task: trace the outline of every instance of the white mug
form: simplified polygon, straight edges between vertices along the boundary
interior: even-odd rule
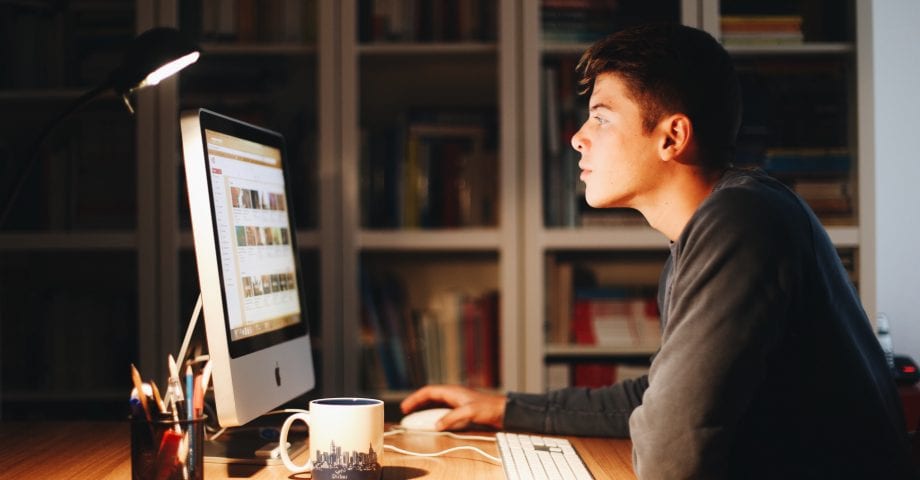
[[[324,398],[310,401],[309,412],[291,414],[285,421],[280,432],[281,457],[285,466],[293,473],[310,472],[314,480],[354,478],[373,480],[381,478],[382,469],[384,418],[384,405],[381,400],[362,398]],[[309,428],[309,460],[303,465],[295,465],[291,460],[286,447],[290,427],[296,419],[305,422]]]

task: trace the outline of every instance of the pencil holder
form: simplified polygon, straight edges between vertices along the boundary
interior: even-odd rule
[[[203,456],[204,426],[208,416],[202,416],[193,420],[156,419],[149,421],[145,418],[131,417],[131,467],[133,480],[199,480],[203,478]]]

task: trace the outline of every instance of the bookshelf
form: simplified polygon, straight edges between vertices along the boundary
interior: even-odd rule
[[[584,277],[582,287],[606,287],[631,300],[647,299],[667,252],[667,240],[630,212],[596,212],[582,205],[569,137],[584,119],[584,99],[573,94],[573,64],[599,33],[595,18],[617,26],[648,20],[682,21],[722,37],[722,17],[750,14],[777,2],[696,0],[644,1],[472,0],[418,3],[463,6],[451,22],[436,22],[451,11],[412,10],[410,1],[327,0],[262,2],[205,0],[150,2],[71,2],[61,13],[36,1],[0,6],[0,33],[39,42],[22,50],[50,51],[45,67],[20,52],[2,52],[15,76],[0,72],[0,105],[8,115],[0,142],[1,168],[47,118],[95,83],[115,55],[105,48],[155,25],[172,25],[194,33],[206,52],[198,65],[137,98],[137,114],[130,118],[114,95],[95,102],[48,144],[46,166],[23,195],[27,209],[0,230],[0,319],[2,326],[3,402],[104,397],[122,402],[128,376],[106,367],[137,362],[146,376],[162,377],[162,355],[177,349],[198,290],[187,213],[177,119],[183,108],[205,107],[283,132],[291,143],[299,242],[320,383],[315,395],[368,395],[396,401],[422,379],[466,382],[494,389],[538,392],[574,379],[573,364],[631,364],[617,375],[633,375],[657,346],[647,331],[627,343],[581,344],[548,333],[577,297],[573,282],[567,297],[557,288],[567,275]],[[803,12],[761,11],[801,18],[801,41],[729,43],[727,47],[752,85],[785,100],[819,95],[826,112],[804,136],[825,139],[814,144],[768,133],[789,116],[805,116],[801,112],[760,110],[759,127],[744,137],[753,162],[780,161],[791,149],[799,163],[821,158],[837,165],[828,172],[793,171],[787,176],[820,199],[834,193],[822,218],[859,286],[868,312],[875,309],[871,220],[860,214],[871,204],[873,165],[865,151],[867,130],[856,100],[871,62],[858,55],[867,31],[854,26],[862,1],[852,0],[815,28],[825,2],[778,2],[784,6],[809,5]],[[101,365],[76,387],[44,365],[41,377],[15,371],[27,355],[14,344],[24,338],[43,338],[26,344],[54,355],[86,346],[55,343],[50,334],[71,311],[88,318],[96,310],[91,323],[131,340],[92,363]],[[380,339],[401,339],[407,379],[388,381]],[[389,327],[385,316],[369,319],[370,303],[391,306],[395,326],[415,328],[415,336]],[[496,331],[497,343],[467,353],[478,332]],[[430,373],[446,362],[462,366],[456,378]],[[492,358],[489,370],[466,360],[479,356]],[[73,30],[61,26],[93,21],[94,28]],[[472,321],[439,313],[446,309],[469,314]],[[777,66],[795,66],[791,75],[777,75]],[[24,35],[23,28],[49,32],[46,36]],[[64,282],[86,278],[73,292]],[[607,322],[608,331],[622,331],[622,324]],[[67,165],[52,172],[51,161]],[[73,43],[65,33],[83,37]]]
[[[337,328],[338,306],[334,286],[338,270],[332,248],[337,244],[337,217],[334,158],[335,147],[332,130],[337,115],[330,96],[320,92],[335,92],[332,29],[336,12],[330,2],[306,1],[289,2],[203,1],[181,2],[162,1],[162,22],[176,26],[194,36],[204,50],[201,61],[162,91],[155,107],[156,141],[165,160],[158,171],[160,216],[157,220],[160,247],[158,287],[163,306],[155,323],[159,325],[161,352],[177,350],[199,291],[190,227],[178,124],[179,113],[184,109],[205,108],[283,133],[286,139],[293,185],[298,185],[291,194],[305,296],[318,386],[307,395],[313,398],[339,389],[336,347],[328,345],[339,337]]]
[[[346,341],[343,369],[345,391],[396,399],[425,380],[451,380],[494,388],[517,388],[519,324],[516,313],[518,268],[516,117],[516,2],[360,2],[352,0],[341,2],[342,105],[342,278],[343,338],[361,341]],[[494,339],[485,368],[471,363],[476,355],[463,353],[465,348],[475,346],[474,338]],[[401,367],[393,358],[408,358],[408,368],[427,374],[412,381],[392,380],[386,373]],[[386,327],[388,317],[396,326],[417,327],[418,335],[396,335]],[[396,349],[394,356],[380,350],[381,334],[393,340],[386,345]],[[471,333],[473,328],[497,331],[497,339]],[[437,363],[462,366],[444,377]],[[429,348],[439,338],[444,351]],[[455,17],[455,22],[437,20]]]
[[[140,216],[150,206],[136,191],[144,166],[135,158],[137,121],[128,113],[120,100],[110,93],[99,98],[61,123],[39,148],[37,164],[13,204],[12,212],[0,229],[0,363],[2,383],[2,415],[41,415],[58,411],[65,401],[73,399],[72,414],[95,416],[116,401],[123,402],[124,366],[139,359],[139,312],[150,306],[142,291],[138,258],[149,252],[140,235]],[[0,72],[0,180],[4,202],[28,157],[39,132],[78,97],[103,82],[109,72],[121,62],[121,48],[135,36],[137,10],[132,2],[8,2],[0,7],[0,38],[8,46],[0,56],[4,68]],[[72,364],[73,357],[85,359],[78,367]]]
[[[628,292],[656,290],[657,280],[638,273],[625,279],[605,278],[610,269],[644,261],[649,272],[657,271],[667,254],[667,241],[632,212],[594,210],[587,207],[577,186],[577,156],[567,141],[585,118],[585,100],[574,94],[574,64],[592,39],[582,37],[592,29],[560,23],[560,19],[586,20],[604,14],[605,2],[544,2],[524,2],[522,29],[524,43],[538,47],[524,50],[523,79],[538,79],[523,82],[524,158],[541,158],[540,162],[524,162],[524,198],[542,207],[524,213],[524,298],[542,298],[543,302],[529,302],[522,307],[528,333],[523,356],[525,364],[547,367],[526,371],[522,381],[529,392],[574,384],[592,385],[591,378],[577,378],[579,368],[611,377],[614,363],[628,363],[627,376],[636,374],[635,366],[658,348],[632,332],[631,340],[595,339],[587,346],[579,342],[574,325],[579,314],[574,308],[580,281],[627,297],[613,303],[635,301]],[[858,118],[854,109],[857,77],[855,3],[836,9],[819,2],[704,1],[675,1],[646,12],[641,4],[621,1],[619,16],[629,21],[677,21],[707,30],[723,43],[736,62],[745,95],[745,113],[739,146],[739,163],[759,165],[786,182],[808,200],[821,218],[858,286],[864,261],[858,253],[867,233],[860,228],[859,189],[865,160],[857,158]],[[600,332],[618,332],[621,337],[629,334],[625,318],[641,325],[642,314],[594,314],[594,326]]]

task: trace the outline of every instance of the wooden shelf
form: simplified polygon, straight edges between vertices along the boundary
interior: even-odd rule
[[[465,42],[461,43],[375,43],[359,44],[356,48],[358,53],[366,56],[377,55],[419,55],[442,54],[495,54],[498,50],[497,44],[491,43]]]
[[[363,230],[356,235],[356,246],[365,250],[426,250],[430,251],[447,250],[498,250],[501,245],[501,233],[496,229],[460,229],[427,231],[423,230]]]
[[[248,55],[252,56],[273,55],[305,56],[316,55],[318,48],[314,45],[298,43],[232,43],[206,42],[200,44],[204,55],[211,55],[229,56],[240,55]]]
[[[134,250],[137,246],[137,235],[132,232],[109,232],[101,231],[89,233],[79,232],[17,233],[6,233],[0,234],[0,251],[59,251],[66,252],[71,251],[104,250]]]
[[[569,228],[544,229],[538,241],[542,248],[550,250],[555,249],[574,249],[597,250],[624,249],[668,249],[668,240],[660,233],[647,226],[632,226],[624,227]]]
[[[825,54],[850,54],[855,52],[855,46],[851,43],[827,42],[806,42],[806,43],[791,45],[726,45],[725,48],[730,54],[739,56],[744,55],[780,55],[787,56]]]

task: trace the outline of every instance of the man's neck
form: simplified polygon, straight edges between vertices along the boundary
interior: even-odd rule
[[[662,233],[671,241],[676,241],[687,224],[700,205],[712,192],[721,175],[702,175],[697,172],[685,170],[670,177],[654,194],[649,196],[646,201],[636,207],[641,212],[652,227]]]

